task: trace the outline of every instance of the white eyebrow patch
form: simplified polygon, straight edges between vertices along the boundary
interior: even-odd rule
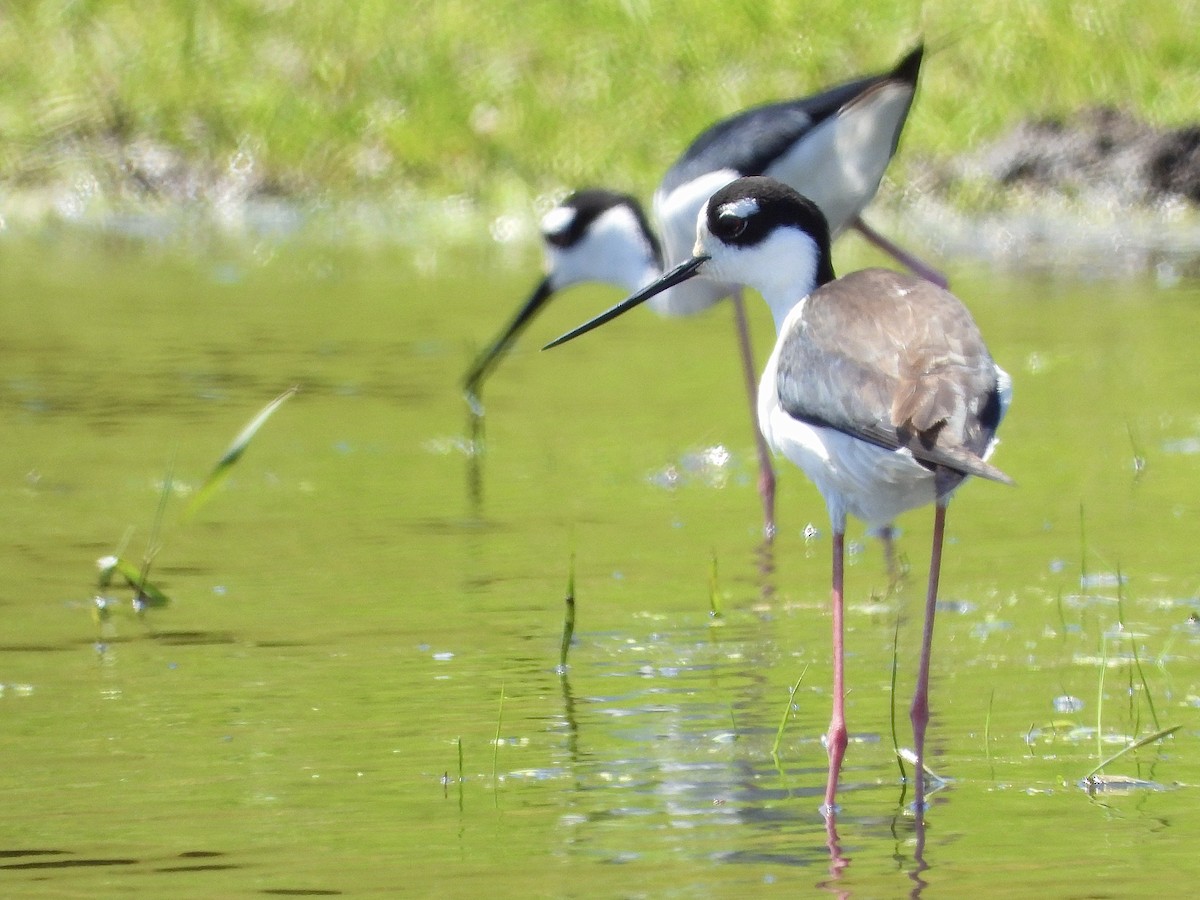
[[[541,220],[541,229],[545,234],[556,235],[561,233],[570,227],[577,214],[577,210],[568,206],[558,206],[548,212]]]
[[[718,215],[723,216],[729,214],[741,218],[747,218],[759,211],[759,205],[757,199],[752,197],[744,197],[737,200],[728,202],[720,206],[718,210]]]

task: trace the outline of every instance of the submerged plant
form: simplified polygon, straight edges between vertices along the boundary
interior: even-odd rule
[[[147,608],[161,608],[170,604],[170,597],[149,580],[149,572],[154,559],[160,549],[159,536],[168,498],[173,488],[173,459],[165,475],[148,543],[140,568],[121,556],[129,537],[128,531],[115,554],[101,558],[96,562],[99,569],[98,587],[102,592],[110,586],[115,576],[120,576],[134,592],[131,602],[132,611],[140,617]],[[93,614],[99,626],[109,622],[113,608],[111,601],[101,593],[94,598]]]
[[[493,790],[498,790],[497,770],[498,762],[498,754],[501,741],[501,736],[505,696],[505,685],[501,683],[495,735],[493,743],[492,774]]]
[[[111,587],[115,579],[120,578],[133,592],[131,611],[139,617],[148,609],[164,608],[170,604],[171,598],[164,590],[149,580],[151,566],[161,548],[160,536],[168,500],[174,488],[174,463],[173,459],[165,475],[147,547],[140,566],[123,556],[128,539],[128,531],[115,553],[96,560],[99,569],[98,588],[102,592]],[[274,399],[255,415],[239,433],[218,461],[190,503],[184,518],[190,518],[211,496],[228,475],[230,468],[240,459],[250,442],[270,416],[289,398],[298,391],[298,387],[292,387]],[[95,597],[92,609],[97,625],[103,625],[109,622],[114,611],[120,607],[102,593]]]
[[[1164,729],[1128,744],[1116,753],[1103,760],[1081,780],[1081,785],[1090,792],[1096,791],[1110,785],[1117,784],[1127,785],[1132,781],[1125,776],[1107,776],[1101,773],[1109,765],[1128,754],[1146,745],[1157,742],[1171,735],[1181,727],[1177,725]]]
[[[795,684],[789,687],[787,703],[779,724],[771,752],[773,758],[778,759],[778,752],[788,720],[794,714],[794,698],[808,670],[807,664]]]
[[[722,618],[718,570],[718,559],[715,549],[712,554],[709,580],[710,617],[715,620]]]
[[[891,735],[894,753],[902,783],[907,783],[907,774],[904,764],[904,760],[899,743],[897,727],[896,702],[895,704],[897,684],[900,621],[900,617],[898,613],[895,627],[892,651],[890,683],[890,702],[889,707]]]
[[[298,386],[293,386],[274,399],[255,415],[238,434],[214,467],[189,504],[186,515],[190,518],[209,500],[216,489],[227,477],[232,466],[240,459],[250,442],[265,423],[281,405],[299,390]]]
[[[567,591],[564,599],[565,605],[565,611],[559,658],[558,673],[564,677],[567,670],[567,658],[575,627],[576,602],[575,597],[575,557],[573,553],[570,562]]]
[[[1125,578],[1119,563],[1115,568],[1117,624],[1115,630],[1105,630],[1101,633],[1096,692],[1096,710],[1094,730],[1097,763],[1078,783],[1091,794],[1103,790],[1159,787],[1152,782],[1121,775],[1108,775],[1103,772],[1107,767],[1142,747],[1159,742],[1175,733],[1182,726],[1162,727],[1150,684],[1147,678],[1138,644],[1139,636],[1128,624],[1125,613],[1126,603]],[[1123,747],[1115,753],[1105,756],[1104,709],[1106,675],[1110,665],[1110,641],[1130,642],[1126,660],[1128,708],[1128,737]],[[1154,731],[1149,735],[1137,737],[1142,728],[1141,703],[1138,697],[1144,697]],[[1164,675],[1163,654],[1159,654],[1157,666]],[[1067,727],[1068,735],[1076,733],[1079,729]]]

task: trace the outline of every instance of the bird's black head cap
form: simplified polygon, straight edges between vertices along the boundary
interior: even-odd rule
[[[661,251],[641,204],[630,195],[602,188],[584,188],[571,193],[560,205],[564,208],[573,210],[574,214],[563,227],[553,230],[543,230],[543,236],[546,242],[561,249],[570,248],[581,240],[596,219],[608,210],[618,206],[626,206],[634,216],[656,256],[661,259]]]
[[[820,255],[818,266],[818,285],[834,279],[830,250],[830,235],[827,220],[816,204],[790,187],[770,177],[753,176],[738,179],[714,193],[707,204],[707,227],[712,235],[730,246],[750,247],[764,241],[774,230],[782,226],[794,227],[809,234],[815,243]]]

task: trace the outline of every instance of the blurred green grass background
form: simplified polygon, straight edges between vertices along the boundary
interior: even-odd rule
[[[551,0],[430,0],[323,3],[300,0],[235,0],[206,4],[177,0],[142,5],[106,0],[0,2],[0,192],[67,180],[80,165],[120,178],[124,148],[143,140],[202,172],[252,165],[261,191],[322,199],[462,196],[495,210],[562,187],[602,182],[648,196],[664,170],[702,127],[747,105],[795,96],[853,76],[886,69],[922,37],[931,50],[892,177],[899,182],[917,161],[952,157],[1031,115],[1057,115],[1105,102],[1164,126],[1195,121],[1200,108],[1200,3],[1195,0],[976,0],[879,0],[871,4],[834,0],[728,2],[616,0],[580,3]]]

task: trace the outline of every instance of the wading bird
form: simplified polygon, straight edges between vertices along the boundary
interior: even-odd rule
[[[951,495],[968,475],[1011,484],[1009,477],[986,461],[1011,395],[1011,379],[993,360],[970,313],[953,294],[925,280],[883,269],[865,269],[836,279],[831,264],[829,227],[817,205],[770,177],[739,179],[713,194],[700,214],[692,257],[625,301],[546,346],[556,346],[610,320],[659,293],[700,275],[758,290],[771,308],[779,336],[759,385],[757,419],[769,445],[801,468],[823,494],[832,524],[833,710],[827,738],[829,768],[824,810],[832,816],[847,737],[844,709],[843,605],[844,539],[848,515],[876,527],[911,509],[931,503],[936,507],[920,659],[911,713],[916,759],[915,807],[919,817],[924,811],[924,742],[929,717],[928,690],[930,658],[946,510]]]
[[[835,235],[850,226],[920,275],[944,287],[944,277],[870,228],[859,215],[877,191],[884,172],[894,153],[913,99],[924,47],[916,46],[889,72],[855,79],[804,98],[755,107],[713,125],[698,136],[666,174],[653,199],[654,216],[661,231],[661,244],[636,198],[602,189],[580,190],[543,217],[547,275],[493,343],[478,355],[463,383],[469,399],[475,407],[485,379],[523,329],[554,294],[578,283],[597,282],[616,285],[630,293],[643,287],[688,257],[694,239],[696,218],[706,199],[717,189],[743,175],[771,175],[810,197],[821,208]],[[727,296],[732,297],[739,350],[752,417],[755,403],[756,370],[739,286],[704,276],[660,295],[652,305],[661,315],[685,315],[703,311]],[[775,480],[769,452],[756,426],[755,431],[766,537],[773,537]]]

